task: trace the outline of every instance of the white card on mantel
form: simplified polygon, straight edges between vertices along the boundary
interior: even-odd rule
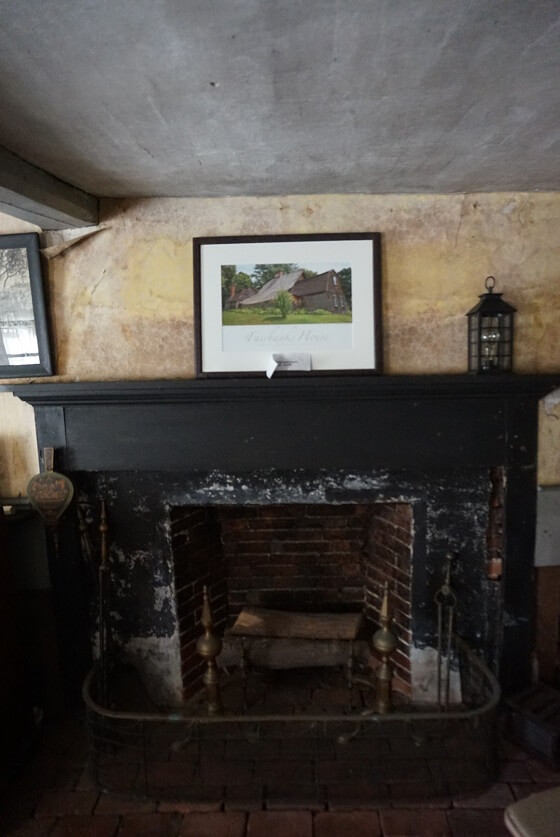
[[[267,378],[271,378],[275,371],[311,371],[311,354],[307,353],[301,353],[279,354],[276,353],[271,355],[267,365],[266,374]]]

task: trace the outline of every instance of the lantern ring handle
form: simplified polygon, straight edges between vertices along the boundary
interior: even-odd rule
[[[495,287],[496,281],[494,276],[488,276],[485,281],[485,286],[487,290],[491,292],[494,287]]]

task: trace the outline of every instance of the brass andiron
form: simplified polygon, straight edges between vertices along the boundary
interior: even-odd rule
[[[374,634],[372,640],[373,647],[381,655],[381,664],[377,670],[376,681],[376,711],[382,714],[389,713],[393,707],[391,686],[393,675],[393,667],[388,660],[397,647],[397,638],[390,628],[392,621],[392,616],[389,599],[389,584],[385,581],[383,598],[379,616],[381,627]]]
[[[203,604],[201,616],[201,623],[204,629],[204,634],[197,640],[197,650],[200,656],[207,660],[207,669],[202,679],[206,689],[208,715],[215,715],[222,714],[223,708],[220,692],[218,667],[215,661],[222,649],[222,641],[213,631],[214,627],[207,586],[203,586]]]

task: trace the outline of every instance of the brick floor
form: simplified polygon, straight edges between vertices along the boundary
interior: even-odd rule
[[[555,770],[544,764],[533,759],[529,759],[526,763],[528,771],[533,781],[538,782],[547,782],[556,784],[560,784],[560,770]]]
[[[127,789],[120,793],[99,791],[88,765],[82,725],[76,725],[76,746],[73,750],[72,723],[63,723],[58,740],[55,726],[48,730],[25,769],[0,796],[0,836],[5,837],[186,837],[370,837],[507,837],[502,810],[513,801],[560,784],[560,771],[554,770],[505,740],[501,746],[500,780],[476,795],[466,780],[476,778],[462,771],[457,747],[445,769],[437,769],[431,759],[431,748],[414,750],[406,757],[410,743],[372,736],[343,745],[320,739],[299,739],[287,735],[280,743],[280,756],[294,756],[275,771],[273,754],[278,753],[278,741],[243,742],[244,753],[263,769],[267,781],[255,781],[254,771],[237,759],[234,744],[226,746],[209,732],[197,764],[198,744],[192,742],[170,751],[166,762],[162,740],[161,759],[152,765],[154,776],[166,792],[148,799],[137,796],[142,790],[138,764],[122,759],[109,763],[105,774]],[[214,782],[197,782],[201,765]],[[389,763],[384,782],[379,779],[383,762]],[[320,752],[312,774],[306,769]],[[351,763],[352,751],[358,758],[357,767]],[[364,769],[364,762],[371,764],[371,773]],[[394,724],[396,737],[400,726]]]
[[[313,831],[312,813],[307,811],[291,812],[283,811],[281,812],[256,812],[249,815],[247,830],[247,837],[312,837]]]
[[[75,815],[87,816],[92,814],[99,795],[97,791],[80,792],[74,791],[47,791],[42,796],[38,804],[36,811],[36,817],[45,817]]]
[[[317,814],[314,819],[314,837],[351,837],[381,837],[381,828],[379,816],[376,811],[360,811],[362,812],[337,813],[329,812]]]
[[[451,837],[451,831],[444,811],[436,810],[424,811],[400,810],[387,810],[380,813],[383,837]]]
[[[244,785],[230,786],[225,789],[224,798],[224,808],[227,810],[257,811],[263,809],[264,789],[260,783],[248,783]]]
[[[267,785],[270,780],[278,782],[289,782],[295,779],[303,783],[310,783],[313,779],[313,764],[309,761],[304,760],[298,762],[295,766],[293,762],[272,762],[274,761],[262,762],[259,766],[259,776]]]
[[[54,818],[49,819],[35,820],[28,820],[18,826],[16,825],[5,833],[10,835],[10,837],[47,837],[51,834],[56,822]]]
[[[49,833],[51,837],[113,837],[117,832],[119,825],[119,818],[116,816],[108,816],[89,817],[87,816],[67,816],[60,819],[57,823],[53,831]]]
[[[509,785],[504,782],[498,782],[493,785],[485,792],[475,797],[454,800],[454,806],[458,808],[500,808],[502,809],[514,801],[515,798]]]
[[[336,783],[328,788],[327,799],[329,811],[345,811],[371,809],[390,806],[390,797],[388,787],[384,784],[366,780],[356,780]]]
[[[246,826],[246,814],[239,812],[230,812],[226,813],[193,814],[184,818],[180,832],[180,837],[244,837]]]
[[[220,811],[222,807],[223,787],[211,786],[201,788],[197,786],[188,790],[186,794],[168,794],[165,799],[158,801],[158,811],[163,812],[198,813],[213,812]]]
[[[133,814],[125,815],[122,820],[119,832],[119,837],[177,837],[183,818],[180,814],[172,813],[149,813],[145,814]]]
[[[499,778],[500,782],[519,783],[532,782],[533,780],[527,766],[523,761],[517,760],[510,760],[502,762],[500,769]]]
[[[481,810],[455,810],[447,813],[447,817],[450,825],[452,837],[512,837],[504,825],[502,810]]]
[[[237,761],[230,760],[221,762],[214,759],[203,758],[200,763],[199,776],[202,783],[217,784],[230,784],[234,785],[239,784],[245,784],[252,781],[254,773],[254,769],[251,762]]]
[[[101,793],[95,809],[95,815],[111,814],[148,813],[156,810],[156,801],[118,794],[108,793]]]
[[[446,790],[445,786],[441,787],[433,783],[401,782],[399,783],[394,783],[390,786],[391,798],[395,806],[402,808],[424,808],[428,809],[439,808],[444,809],[451,808],[452,802],[450,794]]]
[[[326,806],[324,789],[315,784],[299,783],[294,782],[290,783],[272,783],[267,787],[266,800],[266,810],[292,810],[303,809],[313,811],[323,811]]]
[[[91,768],[89,764],[85,764],[87,765],[81,770],[80,775],[74,789],[78,791],[92,791],[97,789],[97,784]]]
[[[148,771],[148,779],[150,787],[158,789],[161,788],[188,788],[192,783],[194,775],[194,765],[182,762],[155,762],[150,765]],[[114,783],[111,783],[111,787],[115,787]]]
[[[548,790],[558,785],[551,783],[524,783],[522,784],[511,784],[510,786],[515,796],[516,800],[520,800],[532,794]]]

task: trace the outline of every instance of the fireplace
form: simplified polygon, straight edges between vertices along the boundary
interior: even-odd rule
[[[322,606],[362,607],[371,626],[375,625],[379,581],[389,576],[397,606],[397,675],[404,689],[422,689],[426,661],[435,646],[434,594],[443,581],[447,554],[454,553],[453,582],[458,596],[457,628],[498,676],[507,692],[529,682],[532,642],[532,567],[536,498],[537,402],[559,382],[555,376],[505,376],[491,380],[461,376],[402,378],[349,376],[337,378],[132,382],[13,385],[8,388],[35,406],[39,449],[55,447],[57,468],[73,478],[80,504],[95,522],[101,497],[106,500],[111,530],[111,558],[114,576],[112,633],[121,651],[139,667],[160,703],[179,705],[201,670],[193,651],[194,631],[188,585],[200,585],[200,578],[182,584],[181,529],[189,513],[205,520],[210,533],[208,560],[212,564],[220,625],[249,599],[313,609]],[[267,554],[268,566],[276,565],[276,575],[264,575],[264,554],[254,563],[237,551],[246,522],[284,514],[284,520],[320,520],[323,530],[344,511],[346,521],[360,522],[351,538],[336,536],[344,571],[316,563],[330,553],[301,536],[297,542],[306,562],[285,561],[290,542],[271,535]],[[62,550],[76,547],[68,534],[62,540]]]
[[[185,696],[199,689],[204,665],[195,647],[200,633],[199,615],[203,585],[209,587],[215,628],[222,637],[245,606],[277,610],[283,613],[362,614],[361,635],[366,641],[378,627],[383,585],[386,581],[390,584],[398,646],[393,656],[396,686],[407,695],[411,692],[411,584],[413,541],[413,508],[409,503],[366,504],[282,503],[274,505],[216,505],[209,507],[180,506],[170,508],[172,568],[181,655],[182,682]],[[317,657],[310,626],[308,647],[300,641],[297,659],[287,651],[275,660],[275,665],[287,667],[310,665]],[[238,654],[227,648],[219,660],[238,664]],[[328,650],[331,659],[335,651],[332,646]]]
[[[502,584],[487,577],[487,542],[492,482],[487,467],[468,468],[448,473],[419,473],[398,471],[252,471],[246,474],[153,472],[72,472],[81,506],[89,520],[97,520],[96,502],[105,497],[110,523],[113,580],[112,633],[125,658],[139,667],[146,677],[155,700],[162,705],[179,704],[199,685],[204,664],[196,652],[203,583],[209,584],[220,633],[246,603],[300,611],[362,608],[371,635],[378,625],[380,585],[389,579],[399,645],[394,657],[399,689],[425,701],[433,681],[432,663],[436,644],[436,610],[433,597],[443,582],[448,553],[457,553],[452,577],[459,596],[458,615],[460,629],[495,670],[499,664]],[[285,531],[270,529],[264,545],[246,525],[273,525],[274,518],[292,526],[293,545]],[[346,530],[345,537],[328,540],[328,522]],[[327,536],[315,539],[309,528],[311,519]]]

